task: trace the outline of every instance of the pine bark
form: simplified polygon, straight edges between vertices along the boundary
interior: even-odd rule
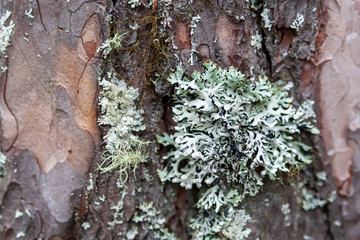
[[[239,0],[152,0],[152,6],[146,7],[150,1],[141,0],[140,5],[132,8],[127,1],[85,1],[8,0],[0,2],[0,13],[5,9],[11,11],[15,27],[6,58],[1,58],[0,65],[9,69],[0,75],[0,90],[1,144],[2,152],[7,155],[6,172],[0,184],[1,220],[0,239],[16,239],[17,233],[24,232],[22,239],[126,239],[126,234],[134,224],[131,220],[140,202],[152,202],[166,220],[165,226],[180,239],[191,239],[191,230],[187,223],[196,211],[197,189],[187,190],[175,184],[161,182],[155,170],[165,167],[167,149],[156,142],[156,134],[174,132],[171,109],[173,89],[166,79],[181,61],[187,74],[203,70],[202,62],[210,60],[223,67],[234,66],[247,76],[265,74],[273,82],[281,80],[294,83],[291,95],[296,103],[309,99],[314,99],[321,135],[317,138],[307,137],[307,141],[315,147],[313,162],[296,176],[282,176],[282,180],[275,181],[267,180],[260,194],[246,199],[241,205],[252,218],[247,227],[251,229],[250,239],[318,239],[356,239],[360,238],[359,217],[358,130],[357,117],[359,110],[356,78],[360,70],[358,59],[359,47],[355,43],[359,33],[360,4],[356,1],[314,0],[249,1]],[[104,145],[102,138],[108,129],[98,125],[97,118],[101,113],[97,103],[99,94],[98,67],[104,72],[112,68],[130,85],[139,88],[141,99],[138,105],[143,109],[146,128],[139,136],[152,142],[147,148],[148,161],[139,165],[134,173],[130,170],[126,188],[118,188],[117,183],[119,176],[118,171],[102,174],[98,169]],[[306,179],[309,189],[324,198],[333,190],[339,192],[336,201],[309,211],[304,211],[299,203],[298,195],[290,183],[295,179]],[[104,41],[118,33],[127,33],[121,50],[113,52],[105,62],[97,50]],[[123,224],[108,225],[114,220],[114,209],[125,190],[128,194],[123,199]],[[142,224],[136,239],[154,239],[153,232]],[[327,172],[327,180],[320,187],[317,183],[316,172]],[[281,206],[290,203],[289,227],[285,221]],[[305,18],[298,29],[291,26],[299,13]],[[271,28],[266,23],[264,9],[268,9]],[[347,97],[340,89],[345,86],[352,95]],[[250,42],[258,35],[258,48]],[[33,19],[23,14],[31,8]],[[201,19],[195,23],[191,19],[198,15]],[[86,222],[90,227],[83,227]]]

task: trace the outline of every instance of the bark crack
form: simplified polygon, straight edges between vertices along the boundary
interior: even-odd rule
[[[260,27],[262,38],[261,45],[267,61],[269,64],[269,76],[271,80],[273,73],[273,66],[270,53],[268,47],[267,49],[266,40],[266,36],[265,31],[263,27]]]
[[[5,73],[5,77],[3,91],[3,100],[6,107],[10,113],[13,117],[15,121],[16,129],[16,133],[15,137],[12,141],[10,145],[4,152],[8,152],[13,146],[17,139],[19,134],[19,128],[18,121],[14,113],[11,109],[7,101],[6,96],[6,91],[8,79],[8,69]],[[8,58],[6,58],[5,63],[6,66],[8,66]]]
[[[39,13],[41,23],[46,32],[48,32],[48,31],[43,21],[41,10],[41,9],[40,5],[39,0],[36,0],[37,6]]]

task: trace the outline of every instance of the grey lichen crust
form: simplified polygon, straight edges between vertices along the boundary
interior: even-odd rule
[[[195,230],[195,239],[206,238],[221,232],[230,239],[242,239],[241,237],[227,236],[224,229],[229,219],[236,218],[247,219],[247,215],[234,209],[246,196],[254,196],[259,192],[265,177],[275,180],[281,172],[289,172],[311,162],[310,147],[300,141],[299,133],[306,131],[315,134],[319,131],[312,125],[315,115],[312,109],[312,101],[306,101],[296,109],[293,105],[293,99],[288,96],[287,86],[271,84],[265,76],[249,79],[233,67],[226,69],[220,68],[210,61],[203,64],[206,70],[202,73],[193,72],[190,79],[184,76],[181,70],[169,76],[169,81],[176,85],[175,102],[173,109],[176,133],[171,137],[175,140],[175,149],[167,157],[169,161],[168,166],[158,172],[162,181],[171,181],[189,189],[195,186],[203,190],[197,205],[201,216],[193,221],[192,225]],[[212,231],[204,233],[204,224]],[[243,238],[250,233],[243,230]]]

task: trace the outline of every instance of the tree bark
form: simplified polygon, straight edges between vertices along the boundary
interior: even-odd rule
[[[165,168],[168,149],[156,142],[156,134],[173,133],[175,125],[172,119],[173,88],[167,79],[181,61],[188,76],[194,71],[203,71],[203,62],[210,60],[222,67],[234,66],[247,76],[267,75],[271,81],[293,82],[294,86],[290,93],[296,105],[307,99],[314,99],[320,137],[305,136],[307,143],[314,145],[313,162],[295,176],[284,175],[277,181],[266,180],[260,194],[245,199],[240,206],[252,217],[246,227],[252,230],[248,239],[356,239],[360,238],[359,221],[359,136],[358,74],[360,70],[358,46],[360,7],[359,1],[311,0],[304,1],[286,0],[277,1],[209,0],[141,0],[132,7],[129,1],[43,1],[8,0],[0,2],[0,16],[8,9],[15,27],[6,55],[0,55],[0,65],[8,68],[0,77],[1,148],[7,159],[0,189],[1,214],[0,239],[132,239],[130,235],[137,228],[136,239],[157,239],[150,224],[133,222],[141,203],[153,203],[159,218],[165,218],[164,227],[181,239],[191,239],[189,220],[195,215],[199,189],[186,190],[177,184],[161,182],[156,170]],[[119,187],[117,170],[102,174],[98,169],[104,147],[103,138],[109,127],[98,125],[98,118],[101,114],[98,104],[99,87],[98,78],[112,69],[129,85],[139,89],[141,99],[136,105],[144,110],[144,122],[146,129],[138,134],[140,138],[151,141],[146,149],[147,161],[128,171],[128,179],[124,187]],[[97,50],[106,39],[126,32],[121,49],[113,51],[105,60]],[[325,203],[308,211],[304,211],[302,190],[310,192]],[[334,202],[327,200],[334,189],[338,194]],[[286,214],[280,208],[288,203],[290,212]],[[326,181],[318,174],[326,172]],[[305,187],[299,187],[299,182],[305,182]]]

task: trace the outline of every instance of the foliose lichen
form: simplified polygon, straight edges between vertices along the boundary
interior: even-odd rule
[[[107,133],[104,138],[106,144],[105,149],[102,154],[102,161],[98,168],[103,172],[108,172],[114,169],[118,169],[120,176],[120,181],[123,186],[127,179],[128,175],[127,170],[132,167],[136,167],[141,162],[146,162],[146,157],[142,150],[143,145],[147,145],[149,142],[140,140],[140,138],[134,134],[145,129],[142,116],[143,110],[138,107],[139,99],[139,94],[138,89],[128,86],[124,80],[116,77],[115,71],[111,68],[108,72],[104,73],[100,71],[99,76],[100,93],[99,102],[101,109],[101,115],[98,120],[100,125],[108,127]],[[125,34],[119,35],[117,32],[114,37],[110,38],[103,43],[98,50],[100,52],[105,60],[113,50],[118,50],[122,48],[121,42]],[[125,177],[123,180],[123,174]]]
[[[306,211],[313,210],[319,207],[323,207],[327,204],[334,202],[337,196],[336,190],[329,191],[321,194],[313,189],[313,188],[309,186],[309,180],[305,179],[301,179],[298,177],[293,181],[292,180],[291,185],[295,191],[296,198],[299,205],[301,205],[302,209]],[[327,182],[326,176],[326,172],[321,172],[318,174],[316,174],[317,180],[315,180],[315,184],[321,187]]]
[[[145,160],[145,155],[142,153],[141,146],[148,143],[140,140],[134,133],[145,129],[145,125],[143,123],[142,110],[138,109],[136,104],[139,96],[138,90],[132,87],[128,87],[124,81],[115,77],[115,72],[109,71],[106,76],[100,79],[99,84],[101,87],[99,104],[101,107],[101,115],[99,119],[100,125],[105,125],[110,127],[107,133],[104,137],[106,143],[104,152],[102,157],[103,161],[99,168],[103,173],[118,168],[120,175],[123,173],[127,176],[126,170],[130,167],[135,165]]]
[[[266,177],[275,180],[283,172],[289,172],[311,162],[311,147],[301,142],[300,134],[305,131],[315,134],[319,132],[313,125],[315,115],[311,107],[312,101],[307,101],[296,108],[292,105],[293,99],[288,96],[287,88],[281,85],[271,84],[265,76],[249,79],[232,66],[228,69],[220,68],[210,61],[204,64],[205,69],[203,73],[193,72],[190,79],[185,76],[182,71],[177,71],[168,78],[169,82],[176,85],[173,111],[176,124],[175,133],[171,136],[175,143],[175,149],[166,157],[169,161],[167,166],[158,172],[162,181],[171,181],[189,189],[195,186],[201,189],[200,199],[197,204],[199,211],[199,217],[194,220],[191,226],[195,229],[203,229],[198,231],[206,239],[211,239],[219,232],[223,232],[226,225],[230,223],[229,216],[220,213],[228,212],[233,209],[247,196],[255,196],[260,190]],[[201,226],[210,226],[207,233]],[[235,216],[239,215],[238,210],[233,210]]]
[[[1,152],[0,153],[0,181],[1,183],[1,179],[4,177],[5,173],[5,166],[7,157]]]
[[[255,49],[260,50],[258,49],[262,48],[262,37],[257,30],[254,35],[251,36],[251,40],[250,45],[254,47]]]
[[[124,222],[123,216],[124,198],[126,196],[127,192],[125,191],[123,191],[119,200],[117,204],[117,205],[111,207],[111,208],[109,209],[114,210],[113,219],[112,221],[108,223],[109,227],[112,229],[114,229],[115,226],[121,224],[125,223]]]
[[[153,202],[141,202],[138,207],[139,211],[135,212],[135,213],[132,219],[135,223],[144,223],[146,224],[148,229],[152,231],[154,235],[154,239],[159,240],[178,240],[178,238],[172,233],[170,233],[168,229],[164,227],[166,219],[160,216],[161,212],[156,209]]]
[[[299,31],[301,26],[303,25],[305,19],[303,15],[299,13],[297,13],[296,19],[291,23],[290,27],[296,30],[297,31]]]
[[[140,5],[140,0],[128,0],[128,4],[129,4],[131,8],[134,8]]]
[[[288,203],[283,203],[281,207],[281,211],[284,216],[284,225],[285,227],[289,227],[291,225],[291,221],[290,214],[291,213],[290,204]]]
[[[100,52],[102,52],[102,56],[105,60],[113,50],[118,50],[122,48],[122,41],[125,36],[128,33],[126,32],[121,34],[115,33],[115,35],[111,38],[107,39],[98,49],[97,51]]]
[[[270,31],[271,30],[273,21],[271,19],[269,15],[270,11],[269,9],[265,8],[264,8],[261,14],[260,14],[264,23],[264,27]]]
[[[250,215],[246,214],[245,210],[240,209],[240,210],[230,207],[229,209],[219,214],[211,210],[205,211],[201,210],[196,218],[191,219],[190,226],[194,231],[192,240],[220,240],[217,234],[220,233],[228,239],[237,240],[241,240],[246,239],[251,232],[250,228],[245,228],[246,224],[251,220]]]
[[[10,37],[14,32],[13,28],[14,30],[15,25],[12,20],[10,21],[8,25],[5,25],[7,21],[10,17],[11,13],[10,11],[6,11],[4,15],[0,17],[0,56],[5,54],[6,50],[6,49],[10,44]]]

